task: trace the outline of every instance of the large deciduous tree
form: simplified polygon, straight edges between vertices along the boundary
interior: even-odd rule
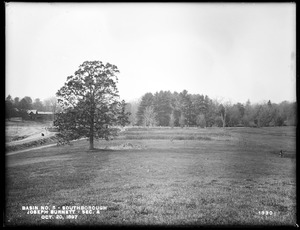
[[[90,150],[94,149],[94,140],[99,138],[108,140],[113,136],[117,135],[117,129],[112,127],[116,125],[124,125],[127,121],[124,107],[125,103],[124,101],[120,102],[116,83],[118,82],[117,74],[119,73],[118,67],[109,63],[104,64],[100,61],[85,61],[73,75],[68,77],[63,87],[57,91],[58,102],[63,109],[63,112],[56,114],[54,125],[58,128],[60,140],[68,142],[73,139],[78,139],[82,137],[89,137],[89,148]]]

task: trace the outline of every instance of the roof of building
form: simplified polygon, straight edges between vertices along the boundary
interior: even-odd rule
[[[37,110],[27,110],[28,115],[29,114],[32,113],[36,114],[37,112]]]
[[[52,112],[38,112],[38,114],[48,115],[52,115],[54,113]]]
[[[34,110],[27,110],[27,113],[30,114],[30,113],[42,115],[51,115],[54,113],[52,112],[45,112]]]

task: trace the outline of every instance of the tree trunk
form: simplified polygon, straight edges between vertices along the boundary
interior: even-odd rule
[[[225,126],[225,122],[226,124],[225,119],[225,114],[221,114],[222,124],[223,122],[223,129]]]
[[[93,150],[94,148],[94,141],[93,134],[91,134],[89,138],[89,142],[90,146],[89,145],[89,150]]]
[[[225,128],[226,124],[226,109],[224,106],[224,113],[221,114],[222,116],[223,128]]]
[[[95,110],[94,95],[94,91],[92,94],[91,100],[90,115],[91,116],[90,125],[89,141],[90,147],[89,145],[89,150],[93,150],[94,148],[94,126]],[[91,91],[92,93],[92,88]]]
[[[89,150],[93,150],[94,148],[94,114],[92,113],[91,121],[90,126],[89,141]]]

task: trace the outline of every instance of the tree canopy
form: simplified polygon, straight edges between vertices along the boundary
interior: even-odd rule
[[[63,87],[57,91],[58,102],[63,109],[63,112],[57,114],[54,124],[58,129],[59,133],[58,136],[62,142],[69,142],[70,140],[77,139],[88,136],[90,145],[88,149],[94,149],[94,139],[102,138],[108,140],[113,136],[117,135],[117,129],[113,126],[120,125],[125,125],[128,121],[127,117],[128,113],[124,111],[126,103],[123,101],[119,101],[117,85],[118,80],[117,75],[119,72],[118,67],[109,63],[104,64],[100,61],[85,61],[73,75],[68,77]]]

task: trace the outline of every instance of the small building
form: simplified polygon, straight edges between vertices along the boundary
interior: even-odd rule
[[[27,114],[28,114],[30,120],[36,120],[36,118],[37,110],[27,110]]]
[[[52,112],[45,112],[34,110],[28,110],[27,113],[28,114],[30,119],[33,120],[45,121],[46,120],[54,120],[54,113]]]
[[[52,112],[38,112],[37,115],[37,119],[40,120],[54,120],[54,113]]]

